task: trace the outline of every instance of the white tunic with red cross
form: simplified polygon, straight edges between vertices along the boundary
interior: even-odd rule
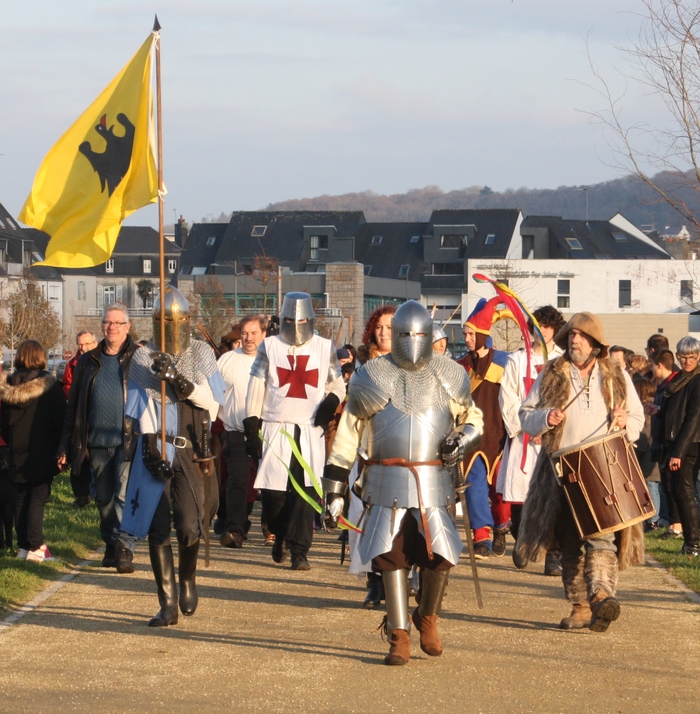
[[[263,451],[255,483],[255,489],[287,490],[288,476],[287,468],[292,460],[292,450],[290,441],[283,431],[293,437],[296,425],[300,427],[300,439],[301,453],[313,471],[317,479],[321,478],[325,461],[325,442],[322,428],[313,426],[314,417],[319,405],[326,395],[326,382],[328,378],[332,344],[330,340],[315,335],[310,341],[299,347],[289,345],[276,336],[265,338],[265,348],[269,363],[262,413]],[[305,472],[304,485],[312,486],[309,475]]]

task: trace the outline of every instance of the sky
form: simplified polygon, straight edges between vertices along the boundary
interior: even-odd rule
[[[183,215],[188,222],[212,220],[222,212],[259,209],[280,200],[369,190],[391,194],[435,184],[446,191],[484,184],[496,190],[594,184],[620,176],[604,133],[589,115],[605,105],[591,86],[595,82],[588,56],[624,96],[624,111],[650,119],[647,98],[625,84],[615,73],[626,66],[623,48],[638,35],[642,0],[170,0],[166,3],[90,0],[0,1],[3,30],[0,46],[0,201],[15,216],[20,212],[43,156],[130,59],[150,32],[156,12],[161,23],[164,175],[167,189],[165,221]],[[157,210],[148,206],[126,221],[132,225],[157,225]]]

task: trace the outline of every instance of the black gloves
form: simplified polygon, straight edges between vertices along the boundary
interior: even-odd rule
[[[154,352],[150,355],[153,359],[151,369],[159,378],[168,382],[178,400],[182,401],[188,398],[194,390],[194,384],[181,375],[172,363],[170,355],[162,352]]]
[[[470,424],[466,424],[462,431],[456,430],[450,433],[441,446],[441,458],[445,466],[450,468],[462,461],[467,453],[476,449],[481,444],[481,434],[477,428]]]
[[[262,456],[262,441],[259,435],[262,420],[258,417],[248,417],[243,420],[245,443],[245,453],[251,458],[260,460]]]
[[[142,444],[143,462],[153,476],[160,481],[166,482],[173,477],[173,471],[171,466],[167,461],[162,458],[157,446],[157,438],[156,434],[143,434],[142,439]]]
[[[314,426],[326,428],[331,421],[340,402],[338,396],[333,393],[329,393],[320,404],[315,415],[314,422]]]

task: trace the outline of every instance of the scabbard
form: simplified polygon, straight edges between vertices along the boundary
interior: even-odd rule
[[[483,609],[483,604],[474,549],[472,531],[470,523],[465,493],[467,486],[464,482],[462,471],[462,465],[460,461],[452,470],[454,471],[456,491],[458,495],[462,509],[462,516],[471,568],[474,588],[478,606],[479,609]]]

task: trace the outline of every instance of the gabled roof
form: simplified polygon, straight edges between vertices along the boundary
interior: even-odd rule
[[[360,228],[356,236],[355,249],[355,260],[372,269],[365,268],[365,274],[374,277],[415,280],[420,280],[427,267],[423,260],[423,237],[427,223],[407,223],[390,222],[386,223],[367,223]],[[407,275],[400,269],[405,265],[409,266]]]
[[[671,257],[665,250],[643,234],[619,213],[609,220],[580,220],[566,219],[556,216],[529,216],[523,222],[521,230],[528,228],[545,228],[549,229],[550,243],[549,258],[557,257],[579,259],[667,259]]]
[[[206,268],[213,263],[217,262],[217,255],[227,228],[228,223],[194,223],[189,231],[185,247],[181,256],[181,273],[191,273],[192,268]]]
[[[473,225],[476,230],[476,239],[468,242],[466,254],[468,259],[493,258],[506,258],[514,235],[517,229],[522,216],[520,209],[442,209],[433,211],[426,228],[426,233],[433,235],[437,226]],[[494,237],[487,242],[488,235]]]
[[[0,237],[7,238],[28,238],[24,233],[24,229],[20,227],[17,222],[5,208],[1,203],[0,205]]]
[[[363,211],[240,211],[233,213],[216,256],[216,263],[221,264],[232,264],[234,260],[245,259],[264,254],[276,257],[280,264],[287,266],[293,271],[300,270],[305,228],[333,226],[333,237],[354,237],[365,222]]]
[[[159,256],[159,234],[157,230],[149,226],[122,226],[116,244],[113,256],[125,255],[154,256]],[[175,242],[165,239],[164,244],[164,253],[173,256],[181,254],[182,250]]]

